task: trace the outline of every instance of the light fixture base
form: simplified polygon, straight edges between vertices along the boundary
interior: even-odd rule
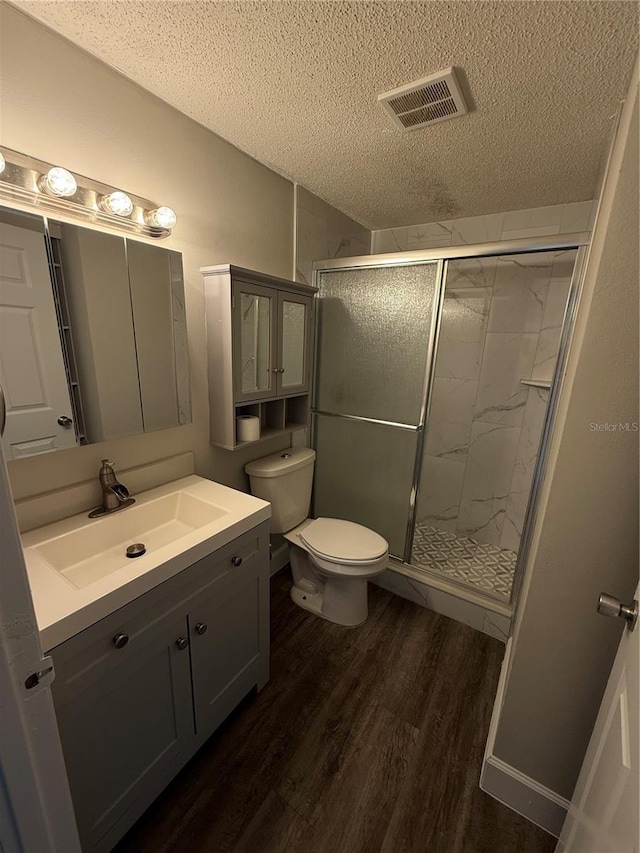
[[[160,240],[171,234],[171,228],[148,224],[147,214],[162,208],[157,203],[131,193],[124,193],[119,189],[74,173],[72,177],[76,179],[77,189],[73,195],[67,197],[51,195],[43,190],[39,180],[55,166],[46,162],[2,146],[0,153],[5,162],[5,168],[0,173],[0,199],[13,201],[48,212],[54,212],[97,224]],[[116,214],[102,206],[101,199],[120,192],[131,200],[132,208],[130,214]]]

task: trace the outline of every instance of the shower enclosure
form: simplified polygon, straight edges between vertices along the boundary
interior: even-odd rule
[[[314,264],[315,285],[319,288],[316,377],[313,405],[313,442],[317,452],[314,515],[347,518],[377,530],[388,539],[395,569],[403,565],[508,603],[513,597],[535,507],[535,498],[572,322],[579,270],[588,235],[578,233],[545,245],[524,240],[507,243],[345,259]]]

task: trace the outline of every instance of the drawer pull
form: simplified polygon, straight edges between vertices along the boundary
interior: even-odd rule
[[[187,639],[183,637],[179,637],[176,641],[176,645],[179,651],[180,650],[181,651],[186,649],[188,645],[188,641]]]
[[[242,564],[243,558],[240,556],[233,556],[231,559],[232,564],[236,567],[240,566]]]
[[[198,622],[195,627],[195,630],[198,635],[202,635],[206,633],[208,627],[206,623]]]
[[[124,633],[119,633],[113,637],[113,643],[117,649],[121,649],[125,647],[129,640],[129,635]]]

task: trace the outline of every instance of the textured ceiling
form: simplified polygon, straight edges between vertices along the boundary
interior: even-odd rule
[[[507,2],[393,2],[282,0],[267,2],[125,2],[76,2],[28,0],[14,4],[115,67],[130,78],[261,161],[297,181],[368,226],[379,228],[589,199],[593,192],[613,113],[627,87],[637,45],[638,7],[637,2]],[[408,133],[398,131],[376,101],[376,94],[451,65],[460,68],[473,109],[469,115]]]

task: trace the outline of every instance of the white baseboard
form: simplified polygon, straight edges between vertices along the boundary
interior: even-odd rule
[[[509,668],[512,642],[510,637],[507,643],[492,715],[480,780],[481,789],[502,803],[523,816],[555,837],[559,836],[570,804],[567,800],[505,762],[494,754],[495,737],[503,702],[506,679]]]
[[[271,554],[270,563],[270,576],[273,576],[289,562],[288,547],[288,543],[285,541],[282,545]]]
[[[481,789],[523,816],[555,837],[559,837],[570,803],[564,798],[492,755],[484,760],[480,782]]]

